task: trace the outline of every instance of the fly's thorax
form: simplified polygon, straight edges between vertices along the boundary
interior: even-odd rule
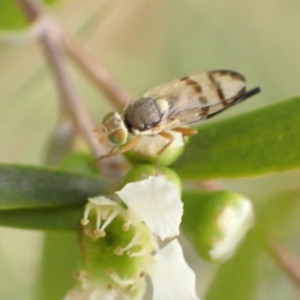
[[[165,100],[157,100],[150,98],[141,98],[134,102],[126,109],[124,113],[125,123],[127,127],[130,132],[136,135],[146,131],[151,133],[153,128],[160,123],[165,113],[168,108],[168,102]]]
[[[119,145],[123,144],[127,141],[128,137],[128,131],[126,127],[122,117],[119,113],[113,112],[107,114],[104,118],[102,122],[102,127],[103,133],[106,137],[112,144]]]
[[[170,105],[168,101],[165,99],[161,98],[155,101],[155,102],[158,108],[161,113],[161,114],[165,115],[169,110]]]

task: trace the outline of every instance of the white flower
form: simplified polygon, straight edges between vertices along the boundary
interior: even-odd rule
[[[113,300],[117,299],[113,293],[106,290],[106,291],[98,286],[93,287],[95,288],[89,287],[91,288],[86,288],[80,287],[76,288],[69,292],[63,300]]]
[[[154,257],[155,261],[149,268],[148,271],[153,284],[153,300],[164,300],[168,299],[177,300],[194,300],[199,299],[196,294],[195,289],[196,278],[194,273],[184,260],[182,249],[177,239],[174,240],[161,249]]]
[[[148,179],[137,182],[129,183],[121,190],[115,193],[127,204],[131,214],[139,220],[144,222],[152,233],[164,240],[165,238],[179,235],[179,229],[183,212],[183,205],[181,201],[179,192],[175,185],[162,177],[158,177],[150,176]]]
[[[127,209],[115,202],[103,196],[89,199],[82,222],[84,226],[82,242],[85,261],[92,261],[88,265],[97,264],[97,268],[93,266],[85,272],[89,275],[80,280],[81,286],[72,290],[64,300],[139,300],[143,299],[146,286],[145,275],[149,276],[152,282],[154,300],[197,300],[198,298],[195,292],[195,275],[184,259],[181,247],[176,238],[160,250],[158,238],[162,239],[173,237],[179,234],[179,228],[183,211],[183,206],[176,186],[162,177],[156,177],[150,176],[148,179],[128,184],[116,194],[127,204]],[[96,214],[92,225],[89,217],[93,210]],[[108,246],[105,239],[106,229],[109,230],[109,240]],[[111,242],[117,243],[115,249],[111,251]],[[104,252],[105,261],[101,260],[103,256]],[[106,269],[101,272],[104,264]],[[106,265],[109,260],[110,265]]]

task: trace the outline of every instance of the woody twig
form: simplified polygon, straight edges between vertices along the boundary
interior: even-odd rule
[[[281,268],[294,283],[297,287],[299,290],[300,288],[300,263],[298,259],[273,236],[269,236],[264,244],[266,248],[271,255],[277,263]]]
[[[89,116],[82,103],[81,98],[72,80],[67,67],[64,56],[64,47],[85,71],[97,84],[102,90],[112,101],[117,108],[121,108],[130,97],[116,82],[103,67],[95,68],[95,62],[91,63],[91,58],[85,58],[86,52],[76,44],[66,37],[63,31],[38,0],[16,0],[17,4],[21,7],[30,22],[35,22],[42,19],[47,20],[46,25],[40,35],[40,40],[55,78],[58,91],[60,96],[62,115],[68,113],[83,136],[86,140],[96,158],[101,156],[107,153],[107,149],[99,143],[96,136],[93,132],[95,126]],[[125,161],[122,157],[115,157],[101,161],[100,165],[101,173],[110,177],[119,178],[121,174]]]

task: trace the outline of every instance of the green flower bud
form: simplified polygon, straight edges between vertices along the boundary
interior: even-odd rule
[[[243,240],[248,230],[252,227],[254,218],[252,205],[249,200],[238,194],[228,191],[219,191],[215,192],[203,191],[188,194],[184,199],[184,213],[182,225],[188,235],[191,239],[199,254],[209,261],[214,261],[218,262],[227,260],[231,257],[239,244]]]
[[[98,175],[97,163],[93,163],[94,159],[94,158],[90,153],[80,152],[74,152],[70,154],[59,164],[59,169],[76,173],[90,175]]]
[[[166,179],[174,183],[177,187],[181,195],[182,187],[182,186],[180,178],[177,174],[176,172],[169,168],[160,166],[158,169],[155,165],[149,164],[143,164],[132,168],[124,177],[122,186],[123,186],[128,183],[131,182],[139,181],[147,178],[150,176],[162,176]]]
[[[166,166],[171,164],[183,153],[185,144],[188,139],[183,137],[181,133],[175,132],[169,132],[172,133],[175,139],[173,143],[169,146],[163,154],[158,157],[157,154],[163,147],[167,141],[164,137],[158,135],[152,136],[143,136],[142,139],[134,149],[125,153],[126,156],[134,165],[136,162],[157,163],[157,158],[159,165]]]

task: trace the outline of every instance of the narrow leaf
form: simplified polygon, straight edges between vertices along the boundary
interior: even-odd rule
[[[103,179],[101,180],[95,177],[50,170],[26,166],[2,165],[0,167],[0,210],[11,209],[35,208],[60,207],[82,205],[86,202],[88,197],[91,197],[106,194],[108,185]]]
[[[74,286],[75,282],[74,277],[70,274],[72,274],[79,269],[80,253],[80,248],[78,244],[78,237],[76,233],[68,233],[49,232],[44,236],[43,253],[42,260],[40,264],[40,271],[37,279],[38,295],[36,299],[50,300],[57,299],[63,299],[67,292],[69,290]]]
[[[83,215],[84,208],[83,204],[78,206],[63,207],[53,208],[29,209],[0,210],[0,226],[12,227],[26,229],[49,231],[71,231],[76,232],[80,225],[79,223]]]

